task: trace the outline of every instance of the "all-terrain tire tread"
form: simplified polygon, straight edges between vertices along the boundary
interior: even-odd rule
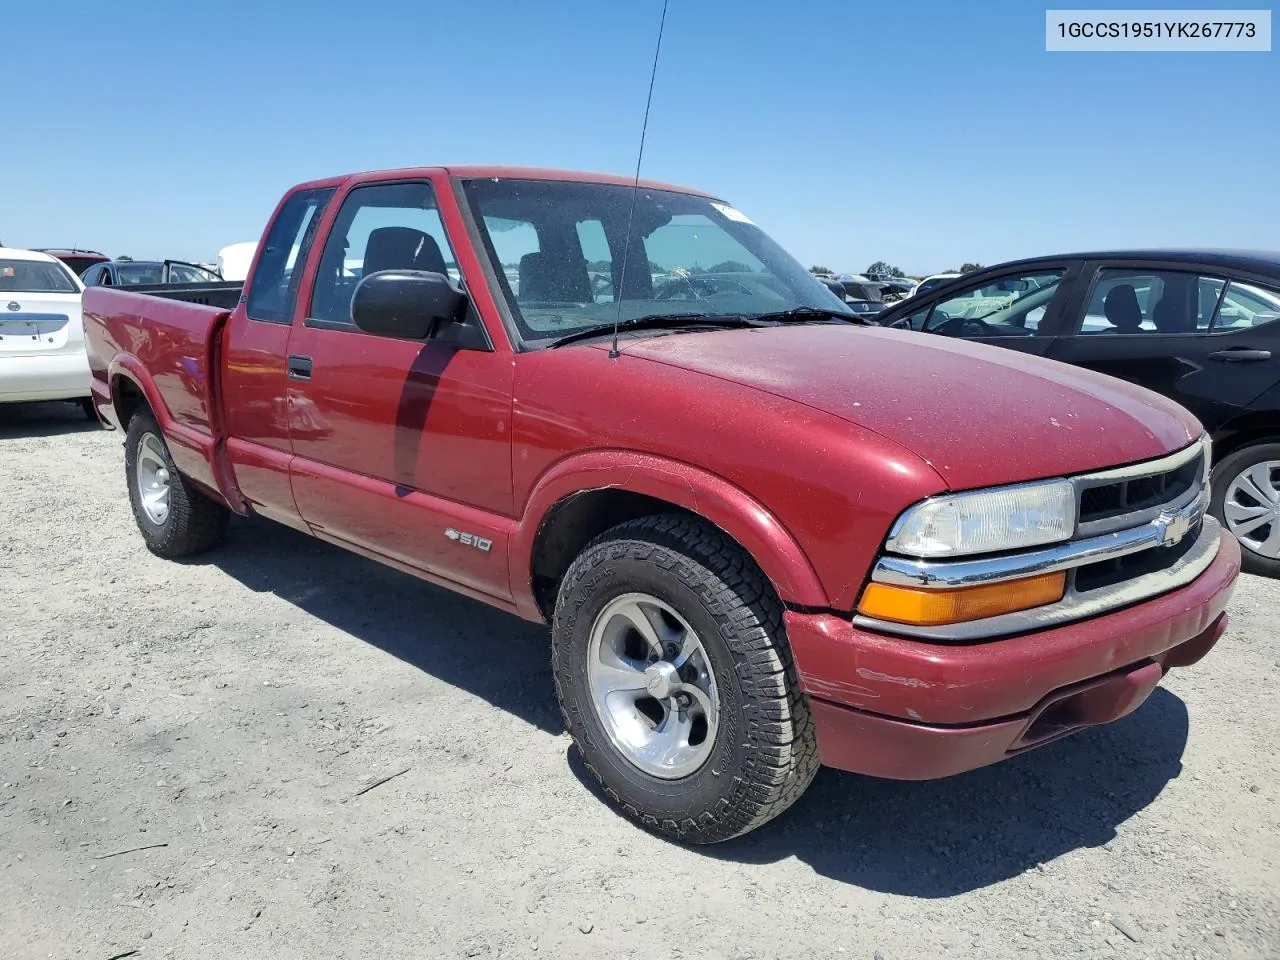
[[[584,749],[582,759],[609,799],[630,818],[653,830],[687,842],[708,843],[732,839],[760,826],[789,808],[804,792],[820,768],[814,725],[785,635],[782,604],[756,563],[719,529],[693,516],[665,513],[630,521],[608,530],[591,542],[571,565],[562,582],[553,625],[553,638],[564,638],[562,619],[580,581],[599,565],[624,557],[650,561],[668,570],[697,591],[710,611],[722,619],[721,638],[730,649],[745,697],[752,701],[750,733],[753,742],[744,769],[732,772],[737,782],[733,803],[722,798],[717,807],[685,821],[661,821],[644,814],[606,782]],[[566,727],[582,750],[583,739],[572,711],[567,708],[559,669],[555,676]]]

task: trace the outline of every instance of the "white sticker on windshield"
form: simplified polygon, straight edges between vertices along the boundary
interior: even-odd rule
[[[713,201],[711,205],[724,216],[729,219],[738,222],[752,224],[752,221],[744,214],[729,205]]]

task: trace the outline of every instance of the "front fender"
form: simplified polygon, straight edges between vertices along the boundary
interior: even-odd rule
[[[753,557],[785,604],[821,609],[829,603],[814,569],[798,543],[772,512],[737,486],[713,474],[681,462],[628,450],[596,450],[561,460],[549,468],[536,482],[528,497],[510,549],[511,584],[520,613],[533,619],[542,619],[533,590],[532,559],[539,527],[555,506],[565,498],[588,491],[614,488],[663,500],[704,518],[734,539]]]

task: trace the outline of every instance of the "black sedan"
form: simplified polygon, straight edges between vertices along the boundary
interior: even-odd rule
[[[985,342],[1089,368],[1147,387],[1179,402],[1199,418],[1214,441],[1211,511],[1241,540],[1247,570],[1280,577],[1280,321],[1280,253],[1197,250],[1154,250],[1063,255],[1010,262],[965,275],[932,292],[897,303],[876,317],[878,324]]]
[[[114,286],[168,284],[201,284],[221,281],[221,277],[216,273],[198,265],[176,260],[147,261],[118,260],[97,263],[82,272],[81,278],[86,286]]]

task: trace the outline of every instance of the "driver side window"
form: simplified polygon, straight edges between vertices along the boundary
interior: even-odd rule
[[[924,318],[917,324],[918,313],[909,318],[911,327],[947,336],[964,337],[1034,336],[1058,290],[1065,271],[1041,269],[1034,273],[1006,276],[981,282],[935,303]]]

